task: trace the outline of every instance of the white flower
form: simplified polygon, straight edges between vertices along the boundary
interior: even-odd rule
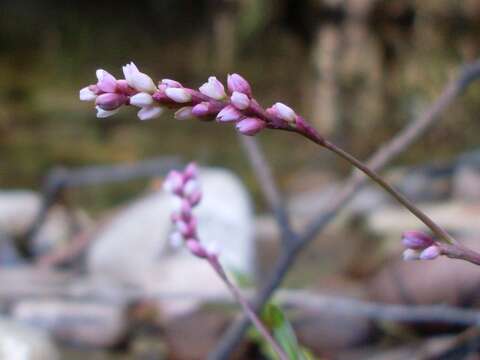
[[[147,107],[142,107],[137,114],[140,120],[149,120],[157,117],[160,116],[163,111],[162,107],[156,106],[145,106]]]
[[[151,95],[145,92],[140,92],[130,98],[130,104],[139,107],[146,107],[152,104],[153,103],[153,99]]]
[[[165,88],[165,93],[169,98],[178,103],[185,103],[190,102],[192,98],[191,95],[186,89],[182,88],[176,88],[170,87],[166,89]]]
[[[296,118],[296,115],[294,111],[288,106],[280,102],[276,102],[272,107],[277,114],[280,118],[286,121],[293,122],[295,122]]]
[[[96,116],[98,118],[105,118],[111,116],[115,114],[119,111],[119,109],[109,110],[110,111],[101,109],[99,106],[96,106],[97,113]]]
[[[223,84],[219,81],[218,81],[216,77],[211,76],[210,78],[209,76],[208,82],[203,84],[199,89],[201,93],[212,98],[217,100],[221,100],[225,98],[227,96],[226,95]]]
[[[125,78],[129,86],[139,91],[143,92],[152,93],[156,91],[156,87],[152,79],[147,75],[139,71],[135,64],[132,62],[122,67]]]
[[[88,86],[83,88],[82,88],[79,93],[80,100],[83,101],[92,101],[96,99],[96,97],[95,93],[90,90]]]
[[[235,91],[234,91],[231,97],[231,102],[235,108],[240,109],[238,110],[243,110],[247,109],[250,104],[250,100],[246,94]]]

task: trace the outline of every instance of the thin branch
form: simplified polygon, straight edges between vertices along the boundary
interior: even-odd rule
[[[239,136],[241,142],[254,173],[257,178],[263,194],[271,210],[274,215],[280,230],[283,244],[287,248],[294,244],[298,237],[293,230],[290,222],[289,217],[279,192],[273,176],[271,168],[258,142],[255,138],[243,136]]]
[[[475,80],[480,77],[480,60],[463,68],[458,78],[448,83],[437,100],[418,118],[412,121],[408,126],[374,154],[366,164],[375,171],[380,170],[404,151],[430,128],[448,106]],[[263,288],[257,296],[254,302],[258,309],[265,304],[281,283],[284,277],[295,260],[299,251],[316,237],[318,233],[328,224],[366,182],[366,177],[358,172],[354,172],[343,188],[314,221],[308,226],[306,231],[300,236],[295,246],[277,261],[272,273]],[[209,356],[209,360],[226,360],[242,338],[248,326],[248,320],[245,316],[240,320],[231,325],[219,343],[218,347]]]

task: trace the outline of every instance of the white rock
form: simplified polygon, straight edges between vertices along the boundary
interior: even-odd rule
[[[41,200],[39,195],[33,191],[21,190],[16,190],[12,191],[0,191],[0,229],[11,237],[21,236],[33,222],[41,206]]]
[[[58,351],[48,336],[44,332],[26,325],[20,324],[10,320],[4,319],[0,319],[0,359],[11,360],[54,360],[59,359]]]

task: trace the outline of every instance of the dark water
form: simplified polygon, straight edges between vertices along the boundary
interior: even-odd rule
[[[95,69],[102,67],[120,77],[122,65],[131,60],[155,79],[173,78],[192,86],[200,86],[211,73],[225,79],[227,72],[239,72],[251,81],[256,98],[265,105],[278,101],[286,102],[313,122],[317,127],[363,159],[426,107],[436,97],[447,80],[454,76],[459,65],[479,56],[480,34],[475,18],[437,15],[419,12],[403,21],[371,20],[365,22],[305,13],[306,3],[248,1],[242,6],[217,6],[219,2],[197,1],[142,1],[127,5],[91,2],[31,1],[3,1],[0,8],[0,187],[38,187],[43,176],[51,167],[134,161],[162,155],[179,154],[186,160],[196,160],[203,164],[227,166],[240,173],[251,186],[254,182],[232,127],[198,122],[176,122],[170,112],[151,122],[138,122],[133,109],[124,109],[118,116],[98,121],[91,106],[78,100],[78,89],[95,81]],[[480,87],[476,85],[445,114],[441,123],[408,152],[400,161],[410,164],[428,161],[440,161],[478,145]],[[347,171],[346,165],[331,162],[333,158],[293,135],[266,131],[259,136],[277,173],[284,185],[288,185],[297,171],[308,172],[327,167]],[[122,189],[103,196],[106,204],[119,198],[126,191]]]

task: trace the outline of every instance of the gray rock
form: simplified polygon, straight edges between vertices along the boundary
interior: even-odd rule
[[[75,301],[47,299],[45,300],[22,300],[15,304],[12,310],[12,316],[15,320],[47,331],[53,335],[57,340],[70,345],[92,348],[101,347],[110,347],[122,340],[127,330],[127,322],[125,314],[125,306],[118,304],[107,304]]]
[[[57,349],[47,334],[42,331],[23,324],[2,318],[0,321],[0,359],[11,360],[55,360],[60,358]]]
[[[457,167],[453,180],[453,198],[469,202],[475,202],[480,200],[480,168],[475,167],[466,165],[462,165]]]

